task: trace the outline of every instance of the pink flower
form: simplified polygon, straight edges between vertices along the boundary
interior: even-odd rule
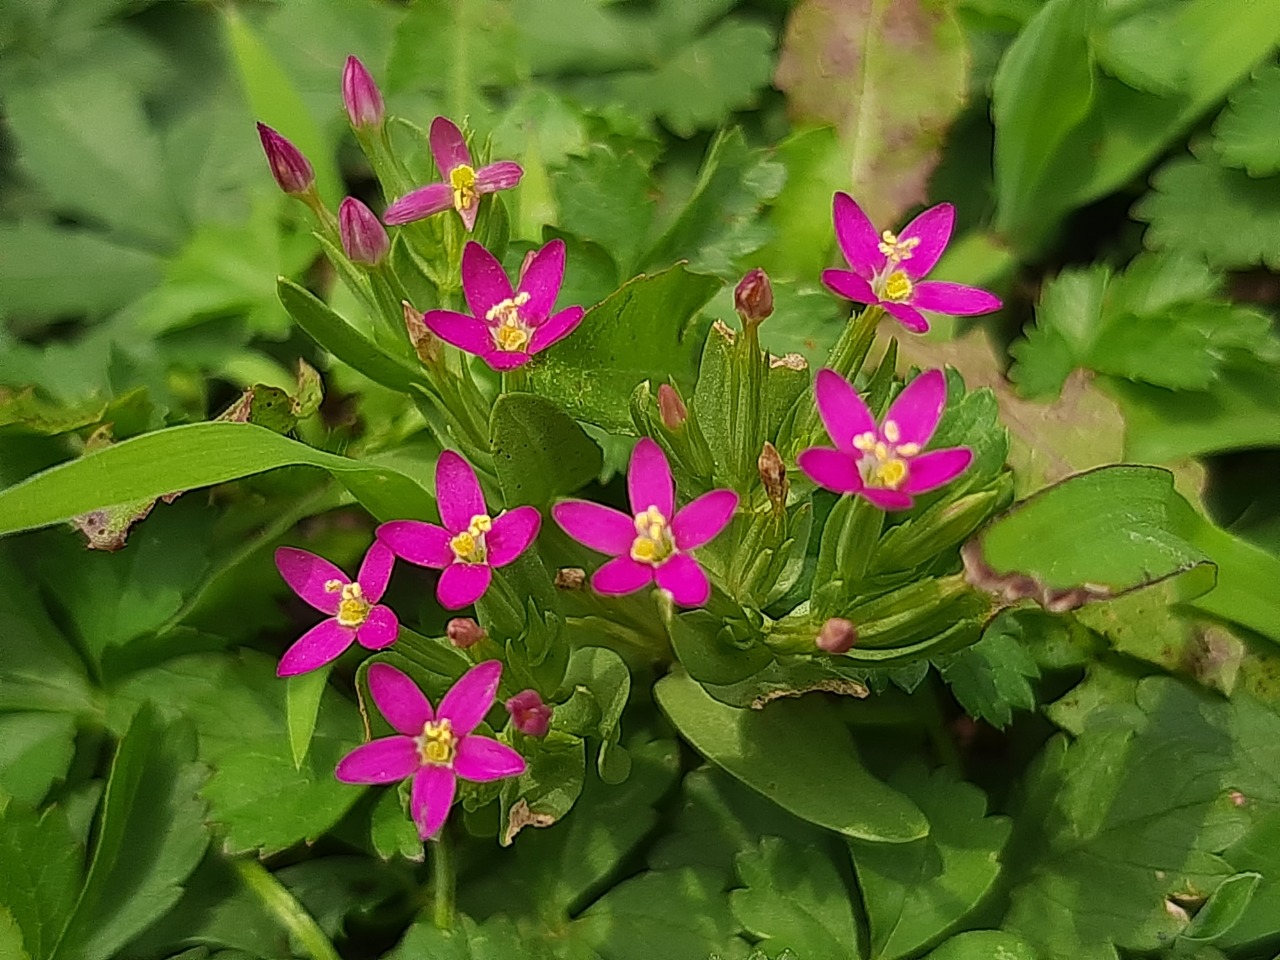
[[[479,243],[467,242],[460,265],[463,290],[473,316],[448,310],[429,310],[423,317],[424,324],[441,339],[465,351],[480,356],[494,370],[509,370],[527,363],[533,356],[567,336],[578,326],[584,315],[583,307],[573,306],[552,314],[562,281],[565,267],[565,243],[557,239],[548,243],[535,254],[523,272],[514,292],[500,262]]]
[[[837,449],[811,448],[802,452],[797,459],[799,467],[817,484],[834,492],[860,494],[885,511],[907,509],[913,505],[912,495],[930,491],[953,480],[969,467],[974,455],[966,446],[921,453],[936,429],[946,402],[946,382],[941,370],[930,370],[916,377],[892,403],[881,426],[850,383],[833,370],[823,368],[816,377],[815,392],[819,413]]]
[[[954,207],[944,203],[926,210],[909,223],[898,236],[887,230],[879,236],[864,212],[848,194],[837,192],[834,198],[834,221],[838,244],[852,270],[828,269],[822,273],[823,283],[836,294],[860,303],[881,306],[912,332],[923,333],[930,327],[921,310],[957,316],[977,315],[1000,309],[1001,301],[989,292],[957,283],[922,280],[940,258],[950,238],[954,222]]]
[[[368,670],[369,690],[378,709],[399,735],[377,739],[356,748],[339,762],[335,774],[339,781],[356,784],[387,784],[413,777],[410,811],[423,841],[434,837],[443,826],[455,798],[457,777],[479,783],[524,774],[527,763],[514,749],[494,739],[473,734],[494,702],[502,670],[501,661],[489,660],[472,667],[446,693],[435,712],[426,696],[406,675],[386,664],[376,662]]]
[[[342,78],[342,90],[344,105],[352,127],[358,129],[377,127],[382,124],[385,114],[385,106],[380,90],[367,69],[359,59],[354,56],[349,56],[346,61]]]
[[[425,218],[453,207],[457,210],[468,232],[474,228],[481,196],[517,186],[524,174],[520,165],[511,161],[498,161],[475,171],[470,152],[458,127],[446,118],[438,116],[432,123],[429,136],[432,154],[445,182],[428,184],[394,201],[384,214],[384,223],[398,225]]]
[[[525,689],[507,700],[505,706],[516,729],[525,735],[539,738],[547,735],[553,715],[553,709],[543,701],[538,692],[532,689]]]
[[[398,556],[412,563],[443,570],[435,591],[439,601],[446,609],[458,609],[473,603],[483,595],[492,580],[492,568],[508,565],[528,548],[539,532],[541,516],[532,506],[521,506],[493,518],[489,516],[480,486],[472,467],[457,453],[447,450],[438,457],[436,472],[436,490],[439,509],[444,526],[413,520],[394,521],[382,524],[376,531],[377,538]]]
[[[337,567],[319,556],[297,548],[281,547],[275,552],[275,563],[283,578],[299,597],[330,618],[310,629],[287,650],[278,667],[278,676],[286,677],[314,670],[336,659],[356,641],[369,650],[381,650],[398,639],[399,622],[390,608],[378,603],[385,591],[394,563],[394,555],[390,549],[375,541],[364,557],[356,580],[352,581]]]
[[[589,501],[569,500],[554,506],[552,513],[558,524],[570,535],[592,549],[615,556],[592,576],[592,587],[599,593],[613,595],[629,594],[655,582],[682,606],[700,606],[710,597],[710,584],[705,572],[689,552],[715,538],[730,521],[739,501],[736,493],[725,489],[708,492],[674,513],[674,484],[666,456],[654,440],[645,437],[635,446],[629,466],[628,486],[632,515]]]

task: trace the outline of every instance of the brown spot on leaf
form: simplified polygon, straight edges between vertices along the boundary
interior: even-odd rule
[[[526,826],[532,826],[536,828],[545,828],[557,822],[557,818],[547,814],[541,814],[533,812],[526,801],[521,797],[512,807],[509,813],[507,826],[502,841],[502,846],[509,846],[513,841],[516,835]]]
[[[769,702],[783,698],[797,698],[812,692],[824,692],[864,699],[870,695],[870,690],[864,683],[849,679],[830,678],[821,680],[800,688],[771,690],[753,699],[750,706],[754,710],[762,710]]]

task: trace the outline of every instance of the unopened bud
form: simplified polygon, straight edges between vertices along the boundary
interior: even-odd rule
[[[668,430],[675,431],[681,428],[688,418],[688,411],[686,406],[675,389],[670,384],[661,384],[658,389],[657,402],[661,419],[664,425]]]
[[[390,243],[388,235],[380,221],[366,205],[354,197],[346,197],[339,207],[339,233],[344,252],[352,262],[374,267],[383,260],[389,251]]]
[[[758,458],[758,470],[765,491],[775,511],[780,512],[785,508],[790,486],[787,477],[784,463],[779,453],[772,443],[766,441]]]
[[[357,57],[348,56],[342,78],[342,89],[344,104],[352,127],[357,129],[375,127],[382,124],[385,113],[384,101],[379,89],[368,71]]]
[[[771,315],[774,309],[773,291],[768,277],[762,269],[756,268],[747,273],[735,289],[735,308],[745,326],[757,326]]]
[[[259,122],[257,127],[261,142],[274,178],[281,189],[287,194],[294,196],[302,196],[313,188],[315,181],[314,171],[310,163],[292,143],[270,127]]]
[[[429,366],[435,365],[441,357],[440,341],[425,324],[422,313],[418,311],[407,301],[402,301],[403,316],[407,332],[418,358],[425,364]]]
[[[585,569],[578,567],[566,567],[557,569],[554,579],[554,586],[561,590],[582,590],[587,580]]]
[[[543,737],[547,734],[554,710],[545,703],[535,690],[527,689],[506,700],[505,705],[515,727],[523,734],[534,737]]]
[[[855,625],[847,619],[835,617],[827,620],[821,629],[815,641],[817,647],[822,651],[833,654],[842,654],[853,648],[857,640],[857,631]]]
[[[446,634],[452,645],[460,649],[466,649],[487,638],[488,634],[474,619],[465,617],[451,619],[446,626]]]

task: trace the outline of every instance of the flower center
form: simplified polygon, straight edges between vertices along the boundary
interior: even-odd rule
[[[532,336],[532,328],[520,317],[520,310],[530,299],[528,292],[520,292],[513,297],[501,301],[490,308],[484,319],[492,325],[492,335],[497,349],[508,352],[519,352],[525,349]]]
[[[365,598],[360,583],[354,582],[345,584],[338,580],[329,580],[323,585],[327,593],[342,593],[336,617],[340,624],[347,627],[358,627],[364,623],[372,606]]]
[[[451,766],[455,757],[458,739],[453,733],[450,722],[446,717],[425,723],[421,735],[414,739],[422,765]]]
[[[863,454],[858,464],[864,483],[872,487],[894,490],[899,489],[910,475],[909,460],[920,452],[920,445],[916,443],[899,443],[901,436],[900,427],[893,421],[885,421],[881,437],[870,431],[853,437],[853,446]]]
[[[901,302],[907,300],[913,292],[913,284],[905,271],[895,270],[883,280],[883,296],[887,299],[894,302]]]
[[[457,562],[472,564],[486,563],[487,551],[485,536],[492,528],[492,520],[488,515],[480,514],[472,517],[467,530],[459,533],[450,540],[450,546]]]
[[[651,505],[644,511],[635,516],[635,526],[637,533],[630,550],[630,555],[634,560],[657,567],[676,552],[668,521],[656,507]]]
[[[882,235],[882,239],[878,246],[879,251],[884,255],[891,264],[896,264],[912,258],[914,249],[920,244],[920,240],[917,236],[901,240],[891,231],[885,230]]]
[[[470,208],[478,201],[478,194],[475,188],[476,182],[476,173],[472,167],[462,164],[452,169],[449,174],[449,178],[453,191],[455,209],[459,211]]]

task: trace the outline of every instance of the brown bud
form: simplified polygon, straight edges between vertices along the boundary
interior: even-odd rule
[[[452,619],[447,623],[446,634],[451,644],[460,649],[466,649],[488,637],[487,631],[483,628],[473,618],[461,617]]]
[[[772,443],[766,441],[758,458],[758,471],[766,493],[775,511],[780,512],[784,509],[789,491],[789,481],[786,476],[785,465],[779,453]]]
[[[688,411],[686,406],[675,389],[668,384],[661,384],[658,390],[657,400],[660,416],[664,425],[668,430],[675,431],[684,425],[688,416]]]
[[[773,291],[768,277],[762,269],[756,268],[747,273],[735,288],[735,308],[745,326],[757,326],[771,315],[774,309]]]
[[[824,624],[815,640],[816,646],[822,651],[833,654],[842,654],[853,648],[857,640],[857,633],[856,626],[847,619],[835,617],[827,620]]]
[[[402,304],[405,326],[412,344],[418,357],[424,364],[433,366],[440,360],[441,354],[440,341],[427,327],[423,321],[424,314],[418,311],[406,300]]]
[[[579,590],[583,588],[586,582],[586,574],[584,569],[575,567],[558,568],[554,578],[554,586],[561,590]]]

